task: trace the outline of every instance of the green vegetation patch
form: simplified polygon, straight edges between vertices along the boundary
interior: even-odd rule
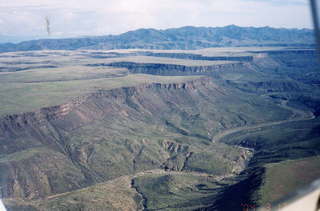
[[[311,183],[320,177],[320,156],[316,156],[303,159],[283,161],[284,162],[269,164],[265,166],[266,169],[264,177],[264,181],[258,192],[261,198],[259,203],[264,204],[271,203],[285,197],[289,194],[291,194],[296,191]]]
[[[212,198],[218,191],[220,185],[216,183],[214,179],[210,177],[190,175],[187,174],[183,175],[173,175],[153,176],[149,176],[139,177],[134,180],[134,185],[137,190],[145,197],[145,206],[150,210],[156,209],[167,210],[192,210],[196,208],[199,208],[211,202]]]

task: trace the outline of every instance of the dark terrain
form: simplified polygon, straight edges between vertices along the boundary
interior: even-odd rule
[[[4,85],[0,90],[1,102],[0,133],[0,175],[1,197],[10,210],[242,210],[243,205],[263,206],[276,200],[319,177],[320,131],[319,65],[316,59],[316,51],[308,48],[254,48],[207,49],[195,51],[162,51],[140,50],[90,51],[86,50],[70,51],[39,51],[4,53],[0,54],[0,82]],[[279,181],[295,181],[280,189],[274,189]],[[309,175],[299,172],[299,164],[311,169]],[[288,45],[296,39],[294,33],[289,33],[292,39],[284,39]],[[309,31],[296,31],[297,36],[308,36]],[[208,46],[196,45],[200,48]]]

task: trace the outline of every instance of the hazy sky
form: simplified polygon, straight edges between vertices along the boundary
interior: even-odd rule
[[[96,35],[107,34],[116,34],[139,28],[155,28],[162,29],[189,25],[200,26],[223,26],[233,24],[244,26],[266,26],[296,28],[310,28],[311,24],[308,0],[0,0],[0,35],[39,36],[46,35],[45,16],[50,17],[52,34],[56,36]]]

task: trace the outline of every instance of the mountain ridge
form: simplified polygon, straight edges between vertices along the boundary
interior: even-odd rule
[[[186,26],[178,28],[160,29],[144,28],[126,32],[118,35],[91,36],[76,38],[44,39],[25,41],[16,44],[10,43],[0,44],[0,52],[24,51],[37,50],[66,50],[89,49],[99,50],[126,49],[174,49],[189,50],[214,47],[228,47],[251,46],[312,46],[314,43],[313,30],[309,29],[294,29],[263,27],[241,27],[233,25],[222,27],[204,27]]]

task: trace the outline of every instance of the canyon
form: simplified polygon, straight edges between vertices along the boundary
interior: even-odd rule
[[[308,160],[308,165],[319,166],[319,110],[320,101],[319,94],[320,76],[316,50],[308,48],[269,47],[244,47],[240,48],[212,48],[197,50],[73,50],[51,50],[0,53],[0,107],[0,177],[1,197],[8,210],[206,210],[242,210],[241,204],[249,203],[262,206],[304,185],[289,184],[286,190],[269,190],[276,185],[275,172],[284,171],[282,176],[298,181],[303,177],[305,185],[320,176],[316,170],[311,175],[297,174],[287,175],[288,170],[294,171],[295,161],[303,163]],[[288,168],[278,168],[285,163]]]

